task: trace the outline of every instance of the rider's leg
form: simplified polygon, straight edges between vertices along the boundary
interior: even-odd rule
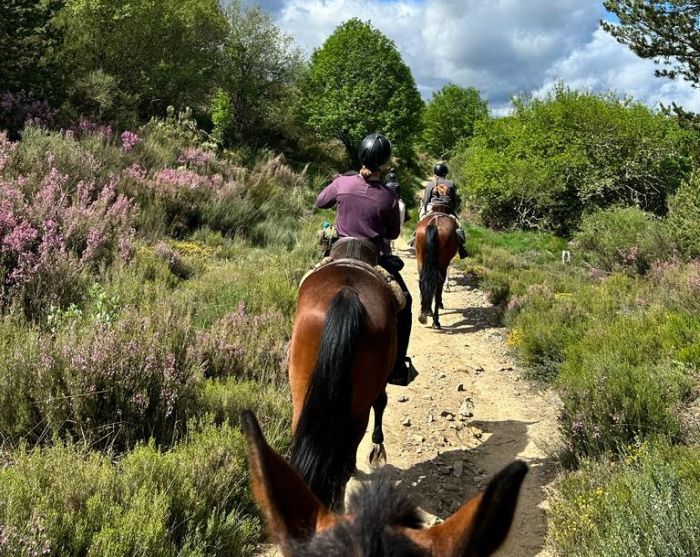
[[[463,229],[461,227],[456,230],[456,233],[459,241],[458,250],[461,259],[467,258],[467,253],[465,245],[466,243],[466,237]]]
[[[411,310],[412,302],[412,298],[402,277],[397,271],[391,274],[403,290],[406,300],[406,306],[397,315],[397,337],[398,342],[396,363],[392,375],[397,378],[407,378],[407,358],[406,358],[412,325],[412,315]]]

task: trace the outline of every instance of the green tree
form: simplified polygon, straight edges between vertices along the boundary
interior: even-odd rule
[[[237,0],[227,8],[226,13],[229,29],[223,54],[221,82],[230,102],[230,119],[225,138],[229,142],[253,144],[268,143],[279,130],[279,122],[285,112],[291,109],[292,89],[304,63],[300,50],[295,46],[291,37],[283,33],[274,23],[273,19],[259,7],[245,9]],[[219,110],[222,99],[218,96]]]
[[[441,159],[449,159],[453,154],[456,146],[462,141],[469,139],[473,136],[475,122],[488,117],[488,102],[481,97],[475,88],[464,88],[454,84],[448,84],[435,93],[423,112],[423,122],[422,143],[427,152],[433,157]]]
[[[607,0],[604,4],[607,10],[619,17],[619,24],[601,20],[602,28],[616,38],[619,42],[628,46],[640,57],[654,60],[664,66],[656,71],[656,75],[673,79],[680,78],[688,82],[695,88],[700,87],[700,2],[696,0],[673,0],[664,2],[652,0]],[[697,115],[685,112],[674,104],[675,111],[687,120],[695,120],[697,125]]]
[[[78,105],[87,107],[96,102],[104,114],[105,108],[99,99],[107,99],[116,89],[120,94],[116,99],[116,103],[131,102],[136,109],[140,118],[163,114],[168,105],[179,107],[189,106],[201,110],[208,106],[209,97],[215,85],[214,80],[221,65],[221,53],[227,31],[226,19],[216,0],[67,0],[66,6],[57,18],[66,39],[60,55],[65,67],[70,69]],[[94,99],[83,98],[90,92],[98,97]],[[119,113],[119,107],[112,107],[112,113]]]
[[[394,43],[369,24],[354,18],[339,26],[320,48],[313,53],[310,68],[303,87],[303,108],[308,123],[323,139],[336,139],[342,142],[354,166],[358,166],[357,151],[363,136],[373,132],[382,132],[392,140],[397,154],[405,159],[410,157],[414,141],[420,130],[420,115],[423,105],[410,69],[403,61]]]
[[[514,115],[504,118],[483,120],[477,124],[475,135],[462,157],[464,161],[461,175],[469,198],[488,225],[499,228],[541,228],[568,235],[578,227],[582,213],[617,205],[633,205],[657,214],[665,213],[667,196],[675,191],[692,168],[692,133],[681,129],[675,119],[630,100],[622,100],[612,94],[598,95],[576,92],[560,86],[546,99],[515,103]]]
[[[45,98],[55,91],[54,85],[57,75],[53,53],[60,40],[60,36],[52,23],[53,17],[63,4],[63,0],[3,0],[0,14],[0,92],[13,92],[21,90],[32,91],[38,98]]]

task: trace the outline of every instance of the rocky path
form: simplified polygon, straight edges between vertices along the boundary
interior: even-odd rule
[[[461,275],[451,270],[450,289],[444,296],[445,311],[441,313],[442,330],[438,331],[418,323],[418,277],[414,258],[403,251],[399,253],[406,263],[403,275],[414,296],[413,310],[414,322],[409,352],[419,375],[409,387],[388,386],[389,402],[384,420],[385,442],[390,467],[396,479],[407,485],[430,522],[445,518],[484,487],[491,476],[515,458],[526,460],[530,466],[511,533],[499,556],[526,557],[547,555],[543,547],[546,530],[544,510],[545,487],[553,478],[553,466],[547,456],[547,450],[556,440],[556,397],[550,392],[537,391],[521,377],[516,365],[508,355],[504,329],[499,326],[496,310],[486,300],[483,292],[470,286]],[[371,444],[369,431],[358,450],[359,477],[368,471],[367,457]]]

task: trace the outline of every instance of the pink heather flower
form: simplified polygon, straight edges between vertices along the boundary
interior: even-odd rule
[[[202,149],[194,148],[187,148],[182,153],[178,159],[178,163],[183,164],[197,168],[201,168],[205,166],[214,159],[214,153]]]
[[[13,229],[2,241],[3,251],[11,251],[19,254],[20,253],[28,249],[38,237],[38,232],[27,221],[23,221]]]
[[[147,175],[147,171],[140,165],[135,163],[124,171],[124,174],[129,178],[133,179],[134,181],[141,182],[145,180]]]
[[[98,255],[105,242],[105,237],[103,231],[99,229],[94,228],[88,233],[87,244],[82,256],[81,261],[85,262],[94,259],[96,255]]]
[[[160,190],[169,190],[175,187],[183,187],[194,190],[201,186],[203,182],[203,178],[193,171],[187,170],[178,170],[167,168],[157,172],[154,177],[155,182]]]
[[[124,131],[121,135],[122,147],[123,151],[128,152],[132,150],[135,146],[141,142],[141,140],[137,134],[133,132],[129,131]]]
[[[6,133],[2,132],[0,135],[0,172],[2,172],[7,164],[12,155],[16,151],[18,144],[9,140]]]

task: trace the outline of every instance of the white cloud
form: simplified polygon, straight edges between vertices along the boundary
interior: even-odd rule
[[[533,94],[540,96],[551,90],[558,79],[562,80],[573,88],[600,91],[612,90],[621,95],[629,95],[653,107],[658,107],[660,102],[669,106],[673,101],[689,110],[700,111],[700,91],[695,90],[683,81],[674,81],[655,77],[654,72],[657,67],[651,60],[641,59],[628,49],[619,44],[608,34],[601,29],[596,29],[589,43],[575,49],[547,70],[544,85]]]
[[[276,19],[282,28],[293,35],[308,52],[321,45],[337,25],[352,17],[369,20],[396,43],[413,72],[422,95],[426,98],[447,82],[476,87],[487,97],[495,113],[505,113],[512,95],[522,93],[542,94],[551,89],[556,80],[563,80],[573,87],[601,91],[614,88],[620,94],[631,95],[653,106],[674,101],[690,109],[700,110],[700,94],[682,82],[673,82],[654,77],[652,61],[641,60],[599,28],[599,20],[605,13],[601,0],[376,0],[262,0],[268,6],[277,6]]]

